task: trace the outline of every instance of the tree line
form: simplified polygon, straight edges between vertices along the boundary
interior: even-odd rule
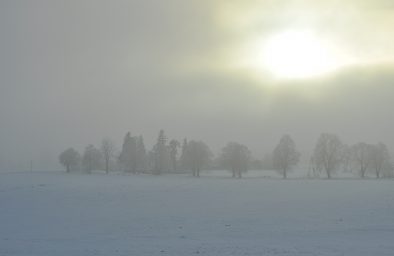
[[[228,170],[234,178],[241,178],[244,173],[251,169],[263,169],[275,170],[286,180],[288,173],[299,164],[301,155],[290,135],[284,135],[270,154],[261,159],[254,159],[248,147],[236,142],[230,142],[225,145],[218,156],[214,155],[207,144],[202,141],[191,140],[185,139],[181,142],[175,139],[169,140],[162,129],[158,134],[156,142],[151,150],[146,150],[143,136],[132,136],[130,132],[125,135],[120,151],[116,149],[115,144],[108,138],[103,139],[100,146],[88,145],[82,154],[72,148],[68,148],[59,155],[59,161],[65,167],[67,172],[82,171],[90,174],[96,170],[102,170],[108,173],[112,171],[120,171],[133,174],[144,173],[159,175],[165,173],[189,173],[198,178],[202,170]],[[378,178],[393,177],[393,168],[388,148],[384,143],[370,144],[362,142],[350,146],[343,143],[336,134],[322,133],[318,138],[309,162],[308,177],[325,177],[329,179],[339,172],[352,172],[363,178],[371,174]]]

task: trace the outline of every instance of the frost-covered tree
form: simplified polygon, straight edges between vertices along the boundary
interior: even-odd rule
[[[389,166],[390,166],[390,155],[389,151],[387,147],[384,143],[379,143],[371,146],[371,166],[374,171],[376,175],[376,178],[380,178],[382,176],[382,172]]]
[[[174,139],[170,141],[169,146],[171,162],[171,167],[173,171],[177,171],[177,161],[178,149],[180,146],[180,142]]]
[[[81,158],[80,154],[74,149],[72,148],[70,148],[66,150],[59,155],[59,161],[62,165],[66,167],[66,172],[70,172],[72,170],[76,169],[79,165]]]
[[[155,158],[155,162],[154,173],[158,175],[160,175],[163,171],[167,171],[169,170],[170,160],[170,156],[169,151],[167,145],[167,138],[164,132],[164,130],[160,130],[157,140],[157,142],[153,149],[154,154]]]
[[[136,157],[137,165],[137,171],[140,172],[145,172],[147,167],[147,155],[143,137],[141,134],[136,140],[137,144],[136,146],[137,148],[137,159]]]
[[[187,145],[187,147],[184,154],[185,154],[186,163],[187,169],[191,170],[193,175],[193,176],[198,177],[200,176],[200,172],[203,168],[203,167],[208,165],[213,155],[211,151],[207,145],[204,142],[200,141],[195,141],[191,140]]]
[[[248,169],[248,165],[251,157],[251,153],[248,148],[244,145],[234,142],[229,142],[222,150],[221,159],[222,165],[226,168],[232,172],[232,177],[235,178],[235,177],[242,178],[242,173],[245,173]]]
[[[323,133],[320,136],[316,144],[311,160],[311,164],[316,171],[324,171],[326,174],[329,180],[332,176],[333,172],[340,166],[342,157],[342,143],[338,136],[334,134]]]
[[[97,170],[101,168],[101,165],[102,155],[101,151],[92,145],[88,145],[90,146],[87,146],[84,153],[82,162],[86,172],[90,174],[92,171],[93,170]]]
[[[128,171],[129,168],[128,167],[130,159],[130,154],[129,152],[131,136],[130,131],[129,133],[128,131],[123,140],[122,149],[119,156],[119,162],[125,172]]]
[[[360,177],[363,178],[365,177],[368,170],[372,162],[372,154],[373,146],[369,144],[362,142],[361,142],[352,146],[351,151],[352,149],[352,154],[355,166],[358,170]]]
[[[108,138],[102,139],[101,150],[104,160],[105,164],[105,172],[108,174],[110,168],[110,164],[111,160],[114,156],[115,150],[115,146],[113,142]]]
[[[121,154],[120,152],[119,160],[125,172],[130,172],[135,173],[137,172],[138,160],[137,138],[138,137],[132,137],[130,133],[131,132],[128,132],[125,137],[123,142],[122,149]]]
[[[282,175],[283,175],[284,180],[285,178],[286,180],[288,171],[299,162],[300,157],[300,153],[296,150],[296,146],[294,142],[290,136],[288,135],[284,135],[281,139],[279,143],[276,147],[273,152],[273,165],[275,169],[278,172]]]

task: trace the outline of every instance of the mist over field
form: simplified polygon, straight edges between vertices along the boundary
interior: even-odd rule
[[[394,227],[394,123],[392,119],[394,87],[394,4],[389,0],[235,0],[231,1],[217,0],[1,0],[0,8],[0,256],[65,255],[183,255],[291,255],[348,256],[394,255],[393,237]]]
[[[114,1],[59,1],[39,0],[34,2],[21,0],[0,2],[0,31],[2,35],[0,67],[0,115],[1,119],[0,140],[0,170],[29,170],[31,160],[36,170],[61,170],[57,156],[65,147],[74,147],[81,151],[89,144],[99,144],[104,137],[110,137],[120,149],[124,135],[129,131],[134,135],[144,135],[148,149],[153,148],[159,129],[165,129],[169,138],[204,140],[217,154],[228,141],[237,141],[248,146],[257,159],[272,151],[282,134],[291,134],[307,161],[321,132],[335,133],[349,145],[362,141],[369,143],[384,142],[390,147],[394,146],[390,111],[393,107],[393,50],[391,28],[393,23],[392,6],[388,1],[346,1],[339,3],[328,1],[262,1],[192,1],[170,0],[165,2],[152,0]],[[305,29],[313,30],[313,36],[306,36],[301,43],[307,39],[306,45],[331,45],[335,68],[326,73],[299,79],[288,78],[279,65],[279,78],[271,74],[264,61],[254,61],[265,46],[265,39],[276,38],[283,31],[291,30],[293,35],[302,34]],[[279,56],[278,63],[286,68],[291,64]],[[309,65],[317,66],[312,60],[299,72],[307,73]]]

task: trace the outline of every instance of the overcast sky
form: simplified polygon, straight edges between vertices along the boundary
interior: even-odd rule
[[[303,152],[309,153],[321,131],[336,133],[347,143],[384,141],[394,150],[394,123],[392,119],[394,107],[394,70],[392,64],[394,57],[394,2],[389,0],[345,0],[339,1],[225,0],[46,0],[2,0],[0,6],[0,170],[27,170],[32,159],[36,169],[60,169],[57,157],[62,150],[71,146],[82,151],[87,144],[99,145],[103,137],[111,137],[119,146],[127,130],[134,135],[144,135],[147,148],[151,148],[159,130],[164,129],[170,138],[204,139],[216,153],[227,141],[237,141],[246,144],[258,158],[272,149],[284,133],[290,133]],[[337,58],[341,65],[335,72],[314,78],[298,80],[276,80],[263,68],[258,72],[246,64],[245,59],[254,53],[247,47],[259,38],[268,38],[270,34],[298,28],[312,29],[322,40],[335,46],[340,54]]]

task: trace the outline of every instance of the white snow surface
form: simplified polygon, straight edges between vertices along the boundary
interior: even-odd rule
[[[69,256],[82,255],[133,255],[137,256],[152,255],[299,255],[346,255],[355,256],[394,255],[394,180],[354,180],[346,179],[322,180],[259,178],[232,179],[221,176],[209,176],[194,178],[187,175],[174,175],[152,176],[147,175],[97,174],[88,175],[53,172],[0,173],[0,256],[20,256],[33,255],[48,256],[65,255]]]

